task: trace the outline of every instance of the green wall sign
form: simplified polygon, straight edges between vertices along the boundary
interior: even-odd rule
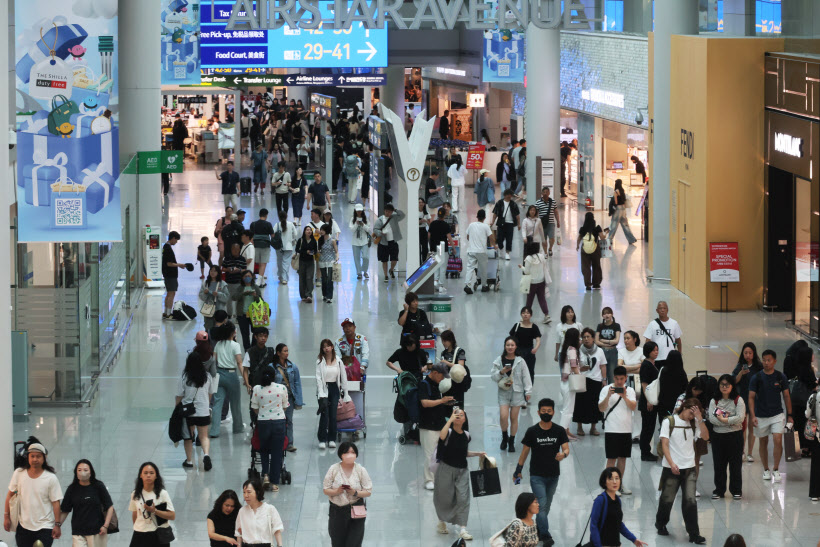
[[[138,152],[138,174],[183,173],[183,151],[179,150],[174,150],[170,151],[165,150],[161,151]]]

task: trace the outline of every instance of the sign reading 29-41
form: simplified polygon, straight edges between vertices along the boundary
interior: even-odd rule
[[[315,29],[294,28],[284,25],[276,29],[258,28],[241,28],[227,29],[227,24],[235,4],[234,0],[214,0],[202,3],[201,16],[201,33],[200,37],[202,68],[242,67],[299,68],[387,67],[387,29],[366,30],[361,22],[354,23],[348,29],[326,29],[323,24]],[[330,24],[334,19],[334,1],[318,0],[318,6],[323,20]],[[269,4],[262,2],[263,7]]]

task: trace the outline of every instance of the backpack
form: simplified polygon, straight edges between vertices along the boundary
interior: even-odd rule
[[[796,406],[803,406],[810,398],[812,394],[812,391],[808,389],[805,383],[799,381],[798,378],[792,378],[789,382],[789,391],[792,401],[793,408]]]
[[[358,165],[359,158],[354,154],[349,154],[344,161],[344,170],[345,176],[349,178],[353,178],[358,177],[359,173],[359,163]]]
[[[271,245],[276,251],[280,251],[283,247],[283,241],[281,229],[281,223],[280,225],[280,229],[275,231],[271,240]]]
[[[597,243],[593,234],[588,232],[584,237],[582,241],[582,251],[586,254],[593,254],[597,249]]]
[[[188,305],[183,301],[175,301],[173,309],[172,316],[174,320],[186,321],[193,320],[197,315],[197,314],[194,308]]]
[[[271,239],[269,234],[260,233],[256,233],[257,231],[255,227],[259,221],[256,221],[250,225],[250,230],[255,233],[252,240],[255,247],[260,249],[267,248],[271,247]]]
[[[266,327],[270,325],[270,306],[261,298],[259,298],[251,303],[248,309],[247,314],[253,328]]]

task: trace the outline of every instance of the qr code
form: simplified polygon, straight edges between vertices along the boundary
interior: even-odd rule
[[[55,226],[83,226],[82,203],[82,199],[74,198],[55,198]]]

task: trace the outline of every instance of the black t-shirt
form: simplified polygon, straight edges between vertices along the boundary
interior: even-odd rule
[[[61,511],[65,513],[72,512],[71,526],[73,535],[98,535],[105,521],[103,512],[113,505],[110,495],[104,485],[99,482],[85,486],[73,483],[68,487],[60,504]]]
[[[220,174],[221,184],[222,184],[221,193],[224,195],[231,195],[237,193],[237,185],[239,182],[239,174],[235,171],[230,173],[227,171],[225,171]]]
[[[542,335],[538,326],[534,324],[527,328],[523,327],[520,323],[516,323],[516,325],[510,330],[509,334],[517,339],[519,349],[524,349],[531,350],[534,346],[536,338],[540,338]]]
[[[618,322],[614,322],[610,325],[606,325],[603,323],[598,324],[596,331],[600,334],[600,339],[610,341],[615,339],[616,333],[621,331],[621,327]]]
[[[177,263],[172,245],[166,242],[163,247],[162,256],[162,273],[165,278],[178,278],[178,267],[168,266],[168,263]]]
[[[230,284],[236,284],[240,283],[242,273],[245,269],[247,264],[246,259],[240,255],[236,257],[232,256],[226,256],[223,260],[223,268],[226,273],[225,281]],[[237,267],[238,271],[232,272],[230,270]]]
[[[431,178],[428,178],[425,183],[425,201],[429,201],[430,198],[433,194],[437,187],[437,184],[435,180]]]
[[[206,261],[211,258],[212,252],[212,250],[209,245],[199,245],[198,248],[199,255]]]
[[[250,231],[252,231],[254,235],[253,240],[255,247],[260,248],[269,248],[271,244],[271,236],[274,232],[273,227],[269,221],[260,219],[250,224]]]
[[[605,501],[607,504],[607,516],[603,523],[600,523],[600,539],[602,545],[611,546],[621,546],[620,535],[620,526],[623,519],[623,514],[621,505],[617,498],[613,499],[605,494]]]
[[[603,231],[603,229],[599,226],[601,225],[596,225],[594,229],[591,232],[597,244],[597,242],[599,238],[599,236]],[[587,233],[583,228],[579,230],[579,234],[583,239],[587,234]]]
[[[233,511],[231,515],[225,515],[221,509],[213,510],[207,516],[214,524],[214,529],[215,533],[227,537],[234,538],[235,534],[235,530],[238,513],[238,507]],[[210,542],[211,547],[230,547],[229,543],[222,541],[218,541],[211,539]]]
[[[326,195],[329,191],[328,187],[323,183],[314,183],[309,186],[308,191],[313,197],[313,205],[318,206],[326,206]]]
[[[467,469],[467,460],[468,444],[471,440],[468,432],[464,431],[459,434],[452,427],[445,442],[439,439],[437,449],[437,458],[442,462],[452,467],[463,469]]]
[[[447,237],[450,232],[450,226],[446,221],[438,219],[432,222],[429,227],[429,233],[430,237],[429,239],[431,250],[437,250],[440,243],[445,242],[445,251],[448,250]]]
[[[420,412],[419,428],[429,430],[440,430],[446,422],[446,417],[445,410],[449,412],[451,407],[447,405],[438,405],[427,408],[421,405]],[[419,401],[428,400],[438,400],[442,398],[439,388],[437,383],[429,379],[426,379],[419,383],[418,391],[419,395]]]
[[[553,422],[548,430],[542,429],[539,423],[527,429],[521,444],[530,447],[530,476],[555,477],[560,476],[560,463],[554,458],[561,450],[562,445],[569,442],[566,430]]]
[[[402,348],[395,351],[387,360],[392,363],[398,363],[400,368],[404,371],[413,373],[418,379],[422,379],[422,367],[426,365],[428,356],[427,353],[420,349],[411,352]]]
[[[419,309],[415,312],[407,311],[407,315],[405,323],[402,329],[402,336],[408,334],[412,334],[417,337],[424,336],[431,334],[429,320],[424,310]],[[399,312],[399,318],[400,318],[403,312]]]
[[[647,385],[654,381],[658,376],[658,370],[655,365],[648,360],[644,360],[641,365],[639,372],[640,384],[646,383]],[[644,411],[648,410],[646,397],[642,396],[639,401],[638,408],[639,411]],[[636,386],[637,390],[641,390],[643,386]]]

